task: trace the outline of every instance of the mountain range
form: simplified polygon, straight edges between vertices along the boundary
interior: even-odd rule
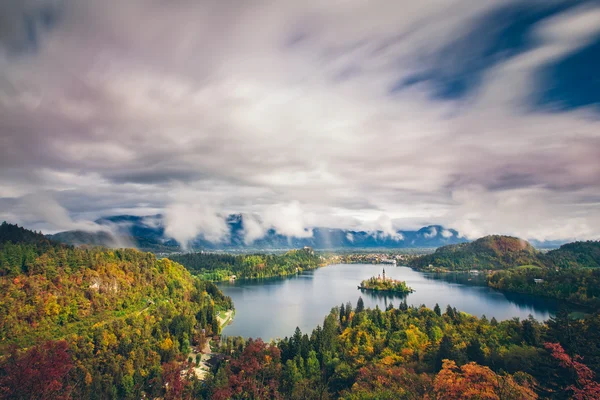
[[[239,214],[231,214],[226,219],[229,232],[226,239],[217,243],[206,240],[201,234],[190,242],[189,248],[199,250],[224,250],[289,249],[307,246],[317,249],[368,249],[417,248],[436,248],[445,245],[463,243],[468,241],[455,230],[436,225],[427,226],[417,230],[400,230],[393,236],[380,231],[370,232],[332,228],[314,227],[312,236],[300,238],[283,235],[270,228],[262,238],[250,243],[245,243],[244,217]],[[67,231],[47,236],[57,241],[75,245],[101,245],[109,247],[136,247],[143,250],[158,252],[172,252],[181,250],[179,243],[167,236],[161,215],[146,216],[119,215],[97,219],[96,223],[111,229],[112,233],[105,231],[94,232],[76,231]]]

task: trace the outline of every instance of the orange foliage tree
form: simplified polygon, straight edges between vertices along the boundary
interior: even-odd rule
[[[443,362],[443,367],[434,380],[434,391],[436,398],[448,400],[461,399],[512,400],[537,399],[537,396],[531,387],[530,378],[524,374],[507,375],[499,375],[495,373],[487,367],[479,365],[473,362],[466,364],[459,368],[454,361],[445,359]]]

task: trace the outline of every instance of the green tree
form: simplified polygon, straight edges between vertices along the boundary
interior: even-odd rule
[[[363,297],[359,297],[358,299],[356,308],[355,313],[357,314],[363,311],[364,309],[364,302],[362,298]]]

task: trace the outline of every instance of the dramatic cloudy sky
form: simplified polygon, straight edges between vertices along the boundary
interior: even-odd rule
[[[377,229],[387,232],[435,223],[454,228],[469,238],[490,233],[508,233],[532,239],[600,238],[600,5],[599,1],[375,0],[288,1],[176,0],[3,0],[0,4],[0,218],[49,232],[74,228],[94,229],[94,218],[113,214],[164,215],[170,234],[183,240],[201,231],[216,241],[224,234],[222,216],[237,211],[253,217],[247,228],[250,237],[259,237],[267,226],[286,234],[302,236],[310,226]]]

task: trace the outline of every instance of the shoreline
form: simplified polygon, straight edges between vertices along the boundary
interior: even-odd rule
[[[210,346],[211,338],[208,337],[203,347],[199,352],[196,348],[188,354],[188,359],[192,357],[192,363],[195,363],[195,358],[199,355],[201,360],[193,367],[194,373],[199,380],[204,380],[207,374],[210,373],[210,366],[207,362],[219,353],[213,352]],[[227,325],[231,323],[235,314],[235,309],[229,309],[224,312],[224,317],[221,317],[221,312],[217,313],[216,317],[219,323],[220,330],[224,329]]]

